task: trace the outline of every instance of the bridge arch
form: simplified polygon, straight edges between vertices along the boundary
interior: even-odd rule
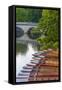
[[[24,35],[24,32],[22,28],[16,27],[16,37],[18,37],[18,38]]]
[[[35,41],[33,40],[37,37],[36,36],[35,34],[31,34],[32,32],[31,31],[32,29],[37,27],[37,23],[29,22],[16,22],[16,27],[20,28],[22,32],[23,31],[24,31],[21,36],[20,34],[19,37],[16,39],[20,40],[31,41]],[[35,30],[36,30],[36,29],[35,28]]]
[[[34,27],[30,27],[27,32],[29,38],[33,39],[33,36],[31,32]]]

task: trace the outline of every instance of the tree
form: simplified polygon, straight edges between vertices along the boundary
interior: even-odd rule
[[[58,43],[58,30],[59,28],[58,27],[59,27],[58,25],[60,24],[58,23],[59,11],[58,10],[54,10],[52,9],[52,10],[45,9],[43,10],[41,19],[40,20],[38,25],[38,29],[40,31],[41,28],[42,33],[45,37],[42,39],[42,37],[40,37],[40,39],[37,39],[38,42],[40,40],[40,43],[42,43],[43,42],[43,46],[44,48],[43,49],[45,49],[45,48],[54,48],[54,43]],[[55,46],[57,45],[57,48],[58,48],[58,44],[55,44]],[[44,41],[44,42],[43,41]],[[47,42],[46,41],[47,41]]]
[[[38,22],[41,16],[41,11],[40,13],[41,9],[36,9],[24,8],[16,8],[16,21],[19,22]]]

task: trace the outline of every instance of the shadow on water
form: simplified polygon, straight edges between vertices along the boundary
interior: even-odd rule
[[[24,53],[25,55],[28,49],[28,45],[26,44],[20,43],[16,43],[16,54],[21,53],[23,55]]]
[[[39,46],[37,42],[31,41],[32,42],[26,41],[18,41],[20,42],[16,42],[16,54],[21,53],[21,55],[25,55],[28,51],[29,47],[28,49],[29,45],[31,45],[31,46],[35,51],[38,50],[38,46]]]

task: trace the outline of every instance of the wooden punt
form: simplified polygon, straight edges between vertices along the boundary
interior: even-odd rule
[[[59,62],[57,61],[51,61],[53,60],[50,61],[48,60],[44,62],[47,64],[52,65],[59,66]]]
[[[32,68],[36,65],[25,64],[27,65],[23,67]]]
[[[49,59],[47,58],[42,58],[36,59],[38,58],[32,58],[31,62],[32,61],[40,61],[44,60],[44,61]]]
[[[29,76],[30,72],[29,74],[22,73],[24,74],[19,73],[18,76]]]
[[[40,54],[32,54],[33,56],[38,57],[42,55],[45,56],[47,55],[44,53],[42,54],[38,55]]]
[[[49,58],[53,58],[52,57],[54,58],[58,58],[59,54],[58,55],[55,53],[51,53],[53,52],[47,54],[48,59]]]
[[[32,57],[32,59],[41,60],[42,60],[46,57]]]
[[[31,61],[32,64],[37,64],[41,63],[41,64],[45,63],[43,60],[38,62]]]
[[[28,82],[28,78],[26,79],[19,79],[21,78],[17,79],[16,77],[16,82]]]
[[[58,77],[60,75],[37,75],[39,76],[35,76],[38,77]],[[32,77],[31,75],[30,77]]]
[[[32,69],[34,67],[23,67],[23,69]]]
[[[32,67],[36,65],[37,64],[26,64],[27,66],[31,66]]]
[[[33,60],[43,60],[43,58],[38,58],[32,57]]]
[[[30,73],[31,71],[20,70],[22,71],[20,72],[26,73]]]
[[[45,56],[41,55],[42,56],[37,56],[40,58],[45,58]]]
[[[55,58],[56,59],[60,57],[52,55],[50,55],[52,56],[48,55],[44,57],[49,58]]]
[[[39,62],[41,60],[38,60],[32,59],[31,62]]]
[[[39,70],[37,71],[42,72],[48,73],[47,72],[49,73],[54,72],[58,72],[59,70],[59,69],[55,67],[56,68],[52,67],[54,68],[49,67],[45,68],[47,67],[39,67]],[[40,74],[41,74],[41,73],[40,72]]]
[[[58,67],[58,65],[53,64],[55,65],[49,64],[40,64],[41,68],[42,66],[47,67]]]
[[[36,61],[36,60],[33,61],[32,59],[31,63],[38,64],[38,63],[42,63],[42,64],[46,62],[43,60],[39,61],[41,60]]]
[[[45,57],[44,60],[51,61],[59,61],[59,58],[50,57],[52,58],[48,57]]]
[[[38,62],[30,62],[33,64],[38,64]]]
[[[38,70],[37,75],[58,75],[58,72],[54,71],[56,72],[51,71],[53,72],[50,72],[46,71],[48,72],[43,71],[39,71]]]
[[[33,54],[31,55],[36,55],[47,54],[47,52],[43,51],[37,51],[39,52]]]
[[[16,79],[28,79],[30,77],[16,77]]]
[[[42,52],[38,52],[31,55],[40,55],[44,53],[43,50]]]
[[[23,71],[31,71],[33,69],[22,69],[24,70],[20,70]]]

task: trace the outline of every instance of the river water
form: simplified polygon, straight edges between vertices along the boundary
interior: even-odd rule
[[[22,68],[27,65],[25,64],[29,64],[32,59],[32,53],[33,55],[36,51],[37,53],[37,44],[33,43],[25,43],[19,42],[21,43],[16,43],[16,77],[20,77],[17,75],[22,72],[20,71],[24,69]],[[18,80],[17,79],[17,81],[18,81]],[[19,81],[20,81],[20,80],[19,79]]]

